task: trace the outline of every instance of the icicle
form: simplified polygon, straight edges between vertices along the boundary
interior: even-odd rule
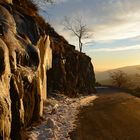
[[[44,58],[46,63],[46,67],[48,71],[51,67],[52,69],[52,50],[50,46],[50,40],[48,35],[46,42],[45,43],[46,52],[45,53],[45,58]]]

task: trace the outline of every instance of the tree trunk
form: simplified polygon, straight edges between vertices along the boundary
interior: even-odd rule
[[[80,37],[79,39],[79,49],[81,53],[82,51],[82,43]]]

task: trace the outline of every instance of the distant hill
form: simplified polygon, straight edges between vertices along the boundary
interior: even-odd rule
[[[101,72],[95,72],[96,76],[96,81],[102,84],[108,85],[109,84],[110,86],[111,82],[109,74],[110,72],[114,72],[120,70],[128,74],[131,78],[135,83],[140,85],[140,77],[136,76],[139,74],[140,74],[140,65],[135,65],[133,66],[128,66],[115,69],[105,71]]]

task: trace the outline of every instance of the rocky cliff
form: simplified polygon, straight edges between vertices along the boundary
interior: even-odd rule
[[[95,92],[94,86],[95,82],[94,72],[93,67],[91,63],[91,59],[86,55],[75,50],[75,47],[69,44],[63,37],[56,33],[54,29],[39,16],[37,12],[37,8],[31,1],[27,0],[0,0],[0,139],[7,140],[11,139],[16,140],[20,140],[21,136],[22,130],[30,125],[34,121],[39,120],[43,113],[43,100],[46,100],[47,96],[47,90],[50,91],[56,90],[66,94],[70,96],[75,96],[79,93],[87,94]]]
[[[95,79],[93,67],[91,62],[91,58],[87,56],[83,53],[79,53],[79,52],[75,50],[75,47],[65,42],[62,42],[62,40],[57,40],[59,41],[53,41],[52,48],[53,53],[52,70],[51,68],[48,72],[48,89],[56,90],[67,95],[71,97],[77,96],[79,94],[87,95],[88,94],[94,93],[95,91],[94,84],[95,86]]]

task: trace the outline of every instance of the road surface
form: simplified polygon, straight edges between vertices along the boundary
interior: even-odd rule
[[[127,93],[119,91],[119,90],[111,88],[101,88],[97,89],[98,93],[97,94],[98,98],[97,99],[93,101],[92,105],[85,107],[82,108],[78,116],[77,125],[78,125],[76,129],[70,135],[72,140],[140,140],[140,98],[135,97]]]

